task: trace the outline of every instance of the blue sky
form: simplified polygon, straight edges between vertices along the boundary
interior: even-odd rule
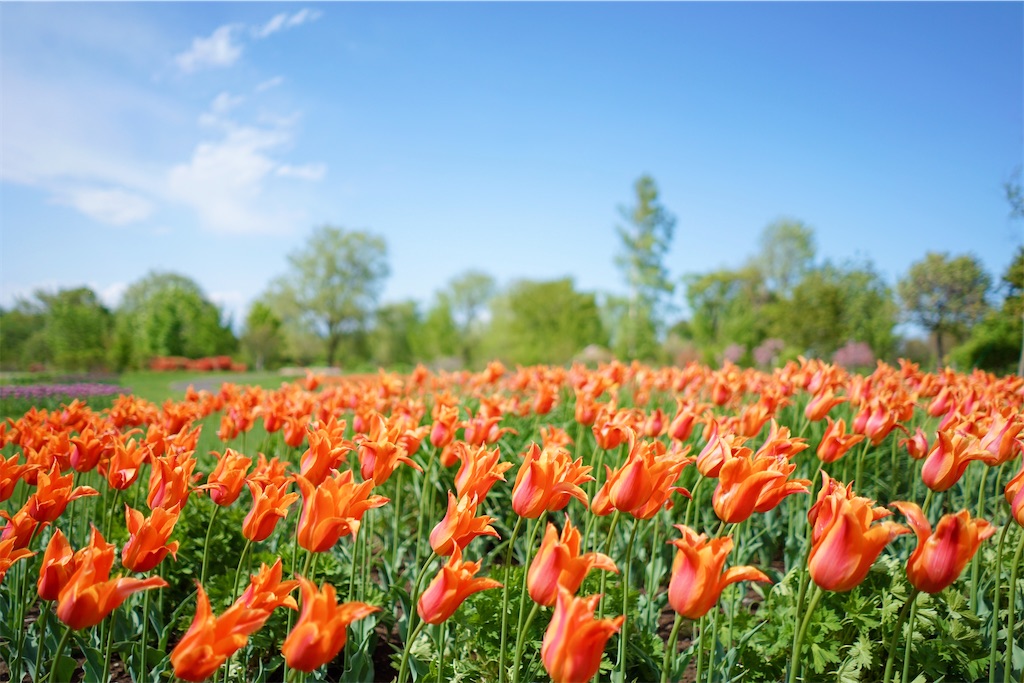
[[[821,259],[870,259],[891,284],[929,250],[976,254],[996,279],[1024,238],[1024,225],[1011,223],[1001,186],[1024,157],[1024,6],[1020,3],[186,3],[2,4],[0,16],[0,306],[35,289],[89,284],[113,305],[124,287],[154,269],[182,272],[239,318],[316,226],[326,223],[378,233],[387,239],[391,272],[383,300],[416,299],[424,303],[453,276],[470,268],[487,270],[503,285],[515,279],[573,276],[581,290],[623,291],[623,279],[615,267],[617,207],[630,202],[634,179],[652,174],[678,224],[667,266],[674,277],[740,264],[754,252],[763,226],[780,217],[798,218],[815,229]]]

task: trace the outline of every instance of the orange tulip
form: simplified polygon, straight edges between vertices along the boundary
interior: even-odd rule
[[[866,436],[862,434],[845,434],[845,420],[832,421],[831,417],[827,418],[828,425],[822,437],[817,450],[817,455],[821,462],[826,464],[834,462],[842,457],[849,451],[851,447],[864,440]]]
[[[921,427],[917,427],[913,436],[900,440],[899,445],[906,448],[909,455],[916,460],[923,460],[928,454],[929,450],[929,446],[926,434]]]
[[[177,541],[167,543],[180,514],[180,510],[177,506],[170,509],[158,507],[152,510],[151,516],[147,518],[140,512],[126,505],[126,524],[130,537],[122,550],[122,564],[129,570],[140,573],[148,572],[157,566],[169,553],[176,558],[176,552],[179,546]]]
[[[302,595],[302,608],[298,621],[286,638],[281,649],[288,667],[306,672],[311,672],[334,659],[346,643],[348,625],[380,609],[361,602],[350,602],[338,605],[334,587],[326,582],[321,589],[304,577],[299,577]]]
[[[981,542],[994,534],[997,529],[984,519],[971,519],[969,512],[964,510],[954,514],[946,514],[939,521],[933,535],[931,526],[920,507],[913,503],[900,501],[891,504],[906,516],[918,539],[918,546],[907,561],[907,576],[913,586],[922,591],[932,594],[940,592],[954,582],[980,547]]]
[[[613,509],[628,512],[642,508],[647,505],[659,484],[665,484],[662,480],[665,473],[678,475],[685,463],[677,460],[666,457],[667,448],[664,443],[657,441],[647,441],[638,438],[636,432],[630,429],[627,436],[630,449],[626,460],[621,467],[614,470],[606,465],[607,479],[592,502],[591,508],[595,514],[604,515],[610,514]],[[677,477],[671,477],[670,485]]]
[[[996,413],[992,417],[988,431],[980,440],[979,447],[989,453],[990,457],[984,461],[991,466],[998,466],[1013,459],[1022,449],[1021,442],[1016,438],[1024,429],[1024,418],[1019,414],[1013,414],[1009,417]]]
[[[677,399],[677,410],[676,414],[670,423],[667,432],[670,438],[677,441],[686,441],[691,435],[700,412],[700,407],[688,403],[682,399]]]
[[[296,481],[303,496],[303,505],[298,527],[298,542],[304,548],[313,552],[324,552],[334,546],[343,535],[355,536],[360,526],[363,515],[369,509],[382,507],[390,500],[380,495],[369,495],[374,483],[371,479],[355,485],[351,469],[327,478],[317,487],[301,475],[296,475]]]
[[[101,461],[99,467],[100,471],[105,477],[110,487],[119,490],[125,490],[135,482],[140,472],[144,459],[150,451],[149,446],[141,446],[137,440],[130,440],[126,443],[117,440],[114,444],[111,456],[106,462]]]
[[[314,430],[310,428],[308,438],[309,446],[303,455],[300,462],[300,473],[305,477],[316,487],[329,475],[330,470],[338,467],[353,447],[352,443],[346,440],[335,437],[330,431],[324,428]]]
[[[617,448],[628,439],[629,432],[633,431],[634,415],[630,410],[618,410],[612,405],[605,404],[601,406],[592,425],[592,429],[597,445],[605,450],[611,450]]]
[[[443,448],[453,442],[459,425],[459,411],[457,406],[451,405],[437,404],[434,411],[434,422],[431,429],[430,436],[431,445],[437,448]]]
[[[270,536],[278,521],[286,516],[289,508],[299,497],[298,493],[286,493],[289,483],[287,479],[279,485],[267,482],[259,482],[251,479],[247,481],[253,499],[253,506],[243,522],[242,532],[245,537],[254,542],[261,542]]]
[[[787,479],[797,466],[778,458],[761,456],[732,457],[721,466],[719,480],[712,498],[713,507],[720,520],[729,523],[738,523],[747,519],[755,512],[765,512],[774,508],[787,496],[798,493],[808,493],[809,480],[803,479],[791,480]]]
[[[97,529],[93,526],[91,544],[82,556],[74,573],[59,593],[56,612],[59,619],[75,631],[97,625],[130,595],[143,590],[164,587],[168,585],[161,577],[150,577],[145,579],[125,578],[109,579],[114,560],[114,546],[105,542]]]
[[[175,455],[169,454],[153,460],[148,488],[147,503],[151,509],[162,508],[183,508],[192,489],[193,472],[197,461],[189,454]]]
[[[548,522],[543,541],[528,570],[527,583],[530,596],[537,603],[549,607],[555,604],[559,587],[563,587],[573,594],[577,592],[587,573],[592,569],[600,569],[617,573],[618,569],[611,558],[601,553],[587,553],[580,556],[581,535],[566,516],[566,523],[560,537],[556,527]]]
[[[37,553],[28,550],[15,548],[15,539],[11,538],[6,540],[0,541],[0,582],[1,584],[8,570],[16,561],[33,556]]]
[[[587,496],[579,485],[594,480],[589,474],[592,468],[582,464],[582,457],[574,461],[567,450],[559,447],[541,449],[534,442],[526,453],[518,471],[512,493],[512,507],[518,516],[529,518],[537,518],[547,511],[557,511],[565,508],[572,497],[587,505]]]
[[[69,438],[72,445],[69,458],[71,466],[78,472],[90,471],[96,467],[101,459],[107,452],[110,447],[109,434],[102,438],[98,437],[94,429],[89,425],[78,435]]]
[[[0,535],[0,540],[14,540],[14,549],[27,548],[35,534],[47,526],[50,522],[39,522],[28,513],[28,503],[12,516],[4,510],[0,510],[0,516],[8,520]]]
[[[938,492],[947,490],[956,484],[961,478],[970,462],[977,460],[987,460],[990,454],[978,447],[977,439],[964,433],[950,430],[937,431],[937,441],[922,465],[921,478],[929,488]]]
[[[849,591],[863,581],[871,566],[886,544],[899,535],[910,533],[910,529],[889,520],[874,526],[873,521],[879,518],[879,509],[873,507],[873,501],[862,497],[850,497],[850,489],[837,484],[830,487],[831,493],[820,498],[808,515],[813,526],[812,543],[808,564],[810,575],[817,585],[826,590],[841,592]],[[880,514],[887,514],[883,507]]]
[[[37,584],[38,593],[41,599],[53,601],[58,599],[60,591],[67,583],[77,568],[79,561],[86,548],[75,553],[60,529],[56,529],[51,537],[44,555]]]
[[[831,387],[827,387],[818,393],[814,395],[805,408],[805,416],[808,420],[816,422],[824,419],[830,410],[837,405],[847,401],[847,398],[835,396]]]
[[[505,481],[504,473],[513,466],[511,462],[499,463],[500,451],[497,447],[488,452],[486,445],[476,446],[471,446],[463,442],[454,442],[453,448],[456,455],[462,463],[455,478],[455,484],[458,495],[464,497],[475,497],[479,500],[483,500],[493,485],[498,481]]]
[[[8,500],[11,496],[18,483],[24,476],[30,472],[34,472],[40,469],[38,465],[28,463],[18,464],[19,455],[16,453],[7,458],[0,454],[0,502]]]
[[[606,644],[611,635],[619,631],[626,617],[621,616],[610,619],[593,619],[594,612],[601,595],[595,595],[583,598],[577,598],[564,588],[559,590],[553,615],[545,634],[542,644],[541,657],[546,670],[554,683],[582,683],[592,678],[598,671]]]
[[[433,529],[429,537],[430,543],[435,553],[442,556],[451,554],[455,548],[463,548],[474,538],[481,535],[499,537],[498,532],[489,524],[494,520],[489,516],[475,517],[478,502],[475,498],[457,497],[449,490],[446,516]]]
[[[696,461],[696,465],[702,476],[715,478],[719,476],[719,472],[724,462],[734,457],[741,457],[751,453],[750,449],[742,446],[746,439],[740,436],[730,434],[724,436],[720,435],[720,427],[717,420],[713,420],[710,424],[710,434],[707,439],[707,443],[698,455]]]
[[[501,583],[489,578],[474,578],[480,567],[480,562],[462,561],[461,547],[455,545],[452,551],[451,556],[421,595],[417,604],[417,612],[424,622],[436,625],[442,623],[452,616],[465,599],[476,592],[489,589],[502,587]]]
[[[669,603],[676,612],[689,619],[698,619],[706,614],[718,600],[722,592],[727,586],[740,581],[749,580],[765,582],[771,581],[763,572],[751,566],[733,567],[723,572],[726,559],[733,548],[732,538],[728,536],[709,540],[705,534],[699,534],[685,525],[675,525],[683,537],[669,542],[677,548],[672,568],[668,594]]]
[[[1014,518],[1020,526],[1024,526],[1024,463],[1022,463],[1022,468],[1007,484],[1004,490],[1004,495],[1011,508],[1011,512]]]
[[[289,595],[300,582],[294,580],[282,581],[283,565],[280,556],[271,567],[262,562],[259,571],[255,574],[250,575],[250,584],[233,605],[250,611],[262,611],[268,614],[279,607],[284,606],[294,610],[298,608],[294,598]],[[256,625],[255,630],[260,627]]]
[[[55,462],[49,472],[43,471],[38,472],[37,489],[29,498],[26,504],[26,508],[29,515],[39,522],[53,522],[63,513],[69,502],[81,497],[98,496],[99,492],[91,487],[83,486],[72,488],[73,475],[69,473],[61,477],[58,465]]]
[[[223,507],[229,506],[236,501],[245,482],[246,474],[252,463],[252,459],[228,447],[222,455],[212,453],[219,458],[215,468],[209,475],[206,484],[200,488],[208,490],[210,498],[217,505]]]

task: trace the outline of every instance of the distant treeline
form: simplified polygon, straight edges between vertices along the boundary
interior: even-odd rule
[[[866,261],[837,263],[817,259],[813,229],[797,220],[781,220],[766,226],[754,252],[741,267],[673,277],[665,263],[676,221],[660,203],[655,182],[645,175],[636,182],[634,204],[620,209],[620,251],[613,256],[627,286],[627,295],[580,291],[571,278],[544,281],[518,280],[501,289],[488,273],[476,269],[454,276],[424,307],[412,300],[380,304],[380,295],[389,273],[386,242],[378,235],[326,226],[316,230],[304,247],[288,256],[288,271],[271,282],[237,327],[191,278],[156,271],[129,286],[116,309],[110,311],[89,287],[38,292],[0,311],[0,367],[5,370],[106,371],[147,367],[154,357],[229,357],[258,369],[286,365],[328,364],[352,370],[425,364],[443,368],[478,367],[495,358],[513,364],[595,362],[613,357],[665,363],[702,362],[771,366],[800,355],[824,358],[851,367],[871,367],[878,361],[905,357],[930,366],[940,362],[998,372],[1019,371],[1024,333],[1024,246],[997,281],[973,255],[925,254],[892,286]],[[900,338],[896,327],[907,321],[926,337]]]

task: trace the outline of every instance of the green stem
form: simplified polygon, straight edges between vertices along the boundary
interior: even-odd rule
[[[913,636],[916,622],[917,610],[918,605],[916,600],[918,592],[915,590],[911,597],[911,605],[910,615],[908,623],[908,632],[905,646],[902,677],[900,682],[903,683],[908,680],[912,650]]]
[[[33,680],[41,680],[40,671],[42,663],[42,655],[46,634],[46,626],[52,601],[44,601],[40,608],[40,615],[37,624],[39,630],[39,634],[37,642],[37,650],[33,675]]]
[[[795,683],[797,677],[801,655],[802,646],[814,611],[824,594],[824,592],[820,587],[816,586],[806,613],[803,618],[795,643],[795,647],[791,659],[791,664],[788,679],[788,683]]]
[[[628,614],[628,600],[633,548],[640,522],[640,518],[634,518],[634,521],[626,551],[624,562],[622,588],[622,615]],[[626,640],[625,633],[620,632],[619,637],[618,663],[619,669],[619,679],[621,683],[625,683],[626,677]]]
[[[152,591],[146,589],[143,599],[143,620],[141,641],[140,680],[147,680],[147,649],[150,603],[150,596]],[[113,631],[113,618],[111,618],[110,630]],[[109,652],[108,654],[108,662],[109,660]],[[107,680],[104,676],[103,680]]]
[[[403,489],[402,482],[405,466],[398,468],[395,474],[396,490],[392,530],[392,560],[391,565],[396,571],[399,566],[399,529],[401,514],[402,497]]]
[[[525,571],[521,587],[519,609],[517,624],[517,630],[516,653],[521,652],[521,642],[524,637],[524,620],[526,616],[525,605],[528,599],[528,585],[527,576],[532,559],[533,551],[539,529],[545,522],[545,516],[541,516],[532,522],[526,553],[524,567]],[[513,681],[518,681],[520,662],[517,656],[513,664]]]
[[[1004,683],[1010,683],[1012,667],[1012,655],[1015,643],[1014,634],[1016,621],[1015,616],[1015,601],[1017,589],[1017,583],[1022,552],[1024,552],[1024,533],[1022,533],[1012,561],[1008,598],[1007,633],[1007,638],[1004,659]]]
[[[916,601],[917,597],[921,591],[914,587],[900,612],[891,637],[888,655],[884,672],[883,683],[890,683],[892,675],[896,649],[903,624]],[[908,643],[912,638],[912,632],[908,634]],[[900,679],[902,683],[906,679]]]
[[[116,610],[113,610],[110,615],[106,642],[104,656],[103,672],[101,677],[101,681],[108,681],[111,663],[112,647],[114,630],[115,626]],[[145,634],[146,626],[144,622],[143,627],[143,634],[142,649],[143,653],[141,675],[140,680],[145,680]],[[144,599],[147,600],[151,591],[147,590],[146,595]]]
[[[539,603],[533,603],[533,606],[524,623],[522,624],[517,637],[514,659],[513,677],[512,678],[513,683],[518,683],[521,667],[522,651],[525,640],[525,634],[540,608]]]
[[[412,648],[412,644],[419,635],[423,627],[426,622],[420,622],[414,629],[411,636],[405,644],[397,680],[397,683],[404,683],[407,676],[408,668],[408,660],[409,654]]]
[[[417,603],[419,596],[419,589],[423,579],[427,572],[434,558],[432,554],[423,564],[417,576],[415,581],[410,603],[411,607],[408,615],[406,628],[408,633],[410,633],[409,629],[412,629],[410,637],[406,640],[400,667],[397,683],[404,683],[408,665],[408,657],[412,647],[412,643],[419,634],[426,622],[421,622],[414,629],[413,626],[417,612]]]
[[[863,483],[861,480],[863,469],[863,463],[870,446],[870,439],[864,439],[864,446],[860,449],[856,461],[855,476],[854,480],[859,490],[864,490]]]
[[[671,664],[676,654],[676,647],[679,633],[683,619],[682,615],[676,613],[673,625],[665,651],[662,663],[662,675],[659,683],[668,683],[671,673],[672,668]]]
[[[438,676],[438,681],[442,681],[447,680],[444,675],[445,667],[445,649],[447,638],[448,626],[449,622],[445,621],[440,626],[440,630],[438,648],[439,655]]]
[[[700,683],[702,677],[704,654],[704,638],[707,619],[707,614],[700,616],[698,628],[698,636],[695,640],[697,645],[697,658],[695,683]]]
[[[989,683],[995,683],[996,673],[997,649],[999,626],[999,611],[1003,552],[1005,539],[1011,523],[1007,522],[1002,528],[997,545],[994,594],[993,616],[990,640],[989,675]]]
[[[603,553],[610,556],[610,548],[614,532],[620,517],[620,513],[617,509],[614,514],[608,530],[603,548]],[[604,598],[607,574],[607,572],[601,572],[599,587],[599,593],[602,597],[598,605],[596,618],[601,619],[603,616]]]
[[[934,495],[934,489],[928,488],[926,495],[925,500],[922,506],[922,511],[927,517],[928,509],[929,507]]]
[[[656,594],[660,577],[655,574],[658,563],[658,556],[662,547],[660,541],[661,521],[662,519],[661,510],[654,517],[654,527],[653,538],[648,555],[648,574],[646,578],[646,585],[650,594]],[[652,626],[650,628],[657,628],[656,624],[655,601],[651,598],[648,602],[648,608],[646,618],[646,623]]]
[[[978,589],[980,566],[980,554],[975,552],[971,566],[970,605],[972,610],[977,614],[978,608]],[[982,519],[984,512],[986,490],[985,485],[989,467],[985,466],[981,473],[978,494],[978,506],[976,516]]]
[[[509,586],[509,578],[514,544],[522,524],[523,517],[518,517],[509,539],[505,560],[503,587],[499,657],[499,683],[504,683],[506,676],[505,658],[507,637]],[[524,573],[524,581],[526,580]]]
[[[235,575],[234,580],[232,594],[232,600],[238,599],[238,592],[240,577],[243,571],[244,562],[252,544],[251,540],[247,539],[240,556]]]
[[[58,681],[57,674],[57,670],[59,666],[59,662],[72,630],[70,626],[66,626],[63,634],[58,644],[51,666],[48,678],[49,683],[55,683]]]
[[[215,520],[220,509],[219,505],[215,504],[209,520],[207,532],[205,537],[201,573],[200,584],[205,586],[208,569],[207,562],[210,543],[214,526]]]
[[[438,448],[432,448],[422,479],[421,492],[422,503],[418,517],[417,528],[417,534],[415,564],[418,566],[420,562],[422,542],[424,537],[424,524],[427,519],[433,518],[433,505],[434,487],[431,479],[434,463],[437,458]]]

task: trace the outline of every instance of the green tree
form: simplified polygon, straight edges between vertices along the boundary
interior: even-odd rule
[[[980,321],[990,309],[987,299],[992,279],[973,255],[963,255],[951,258],[948,254],[929,252],[924,259],[912,264],[907,274],[898,284],[897,290],[907,319],[925,329],[935,337],[938,363],[944,363],[944,338],[949,337],[956,339],[963,338],[970,327]]]
[[[451,279],[446,288],[440,295],[447,298],[452,318],[458,331],[461,357],[464,364],[469,367],[476,358],[482,332],[481,319],[496,291],[496,285],[493,277],[483,271],[469,270]]]
[[[415,354],[417,358],[430,361],[441,359],[461,359],[460,352],[462,343],[459,330],[453,315],[450,297],[446,296],[442,291],[435,296],[434,302],[425,314],[420,334],[414,341]]]
[[[690,311],[689,328],[695,342],[701,347],[706,361],[713,362],[729,344],[738,344],[749,352],[767,338],[771,322],[767,313],[774,299],[767,286],[762,272],[752,264],[739,269],[722,269],[704,274],[691,275],[684,278],[687,303]]]
[[[589,344],[607,344],[607,339],[602,326],[595,294],[577,291],[571,277],[549,281],[520,281],[515,283],[502,295],[496,298],[493,305],[493,319],[487,335],[485,347],[495,356],[512,363],[525,364],[549,363],[560,364],[568,362],[581,350]]]
[[[649,357],[657,348],[657,337],[663,317],[663,306],[674,291],[674,284],[670,279],[664,261],[672,242],[676,219],[660,202],[657,185],[649,175],[643,175],[634,184],[635,202],[632,206],[619,208],[622,223],[615,227],[621,241],[621,249],[615,258],[615,263],[622,272],[629,290],[628,314],[621,319],[618,336],[623,341],[618,344],[628,357]]]
[[[46,344],[44,329],[46,321],[45,310],[36,299],[30,299],[19,297],[9,310],[0,309],[0,366],[5,370],[21,370],[50,361],[50,351]]]
[[[63,289],[51,294],[41,291],[35,293],[45,310],[45,324],[43,329],[54,365],[61,370],[83,371],[100,369],[105,365],[112,325],[112,315],[102,304],[94,291],[86,287]]]
[[[272,283],[272,298],[279,307],[275,310],[287,324],[298,324],[314,332],[325,344],[327,365],[334,365],[344,344],[349,354],[361,354],[364,350],[367,327],[389,273],[386,244],[383,238],[364,231],[350,231],[326,225],[314,231],[305,245],[288,256],[289,272]]]
[[[380,366],[410,366],[417,360],[416,345],[421,333],[422,321],[415,301],[408,300],[381,306],[376,312],[374,327],[370,335],[370,343],[373,361]]]
[[[262,301],[255,301],[250,308],[245,323],[245,328],[240,340],[242,347],[246,352],[256,370],[262,370],[266,367],[274,365],[279,356],[285,340],[282,335],[282,322],[269,305]]]
[[[812,229],[800,221],[793,219],[781,219],[770,224],[763,230],[759,240],[759,252],[754,258],[754,264],[763,274],[767,287],[780,296],[788,296],[794,287],[813,266],[816,253],[815,239]]]
[[[1016,370],[1019,375],[1024,375],[1024,349],[1021,342],[1024,337],[1024,246],[1020,246],[1001,278],[999,289],[1003,295],[1002,306],[990,311],[979,324],[972,328],[969,338],[951,352],[951,357],[959,366],[979,368],[993,372],[1008,373]]]
[[[207,299],[200,286],[187,276],[165,272],[153,272],[128,287],[116,312],[112,353],[115,365],[120,368],[140,366],[155,356],[183,356],[191,358],[229,354],[237,348],[237,342],[228,319],[224,318],[219,307]]]

